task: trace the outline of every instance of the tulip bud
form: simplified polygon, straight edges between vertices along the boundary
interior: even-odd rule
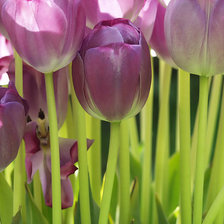
[[[15,158],[18,152],[19,147],[24,134],[26,122],[26,117],[28,110],[28,106],[25,100],[20,97],[17,92],[14,85],[10,83],[8,88],[4,88],[0,87],[0,171],[7,167]]]
[[[109,121],[119,121],[124,118],[136,115],[141,109],[145,103],[149,93],[151,81],[151,69],[149,49],[147,44],[140,30],[133,25],[129,20],[123,19],[117,19],[99,22],[84,40],[81,50],[73,62],[73,79],[75,91],[80,103],[87,112],[93,116]]]
[[[16,50],[23,59],[26,62],[41,72],[45,73],[55,71],[69,64],[74,58],[81,45],[85,30],[85,15],[80,0],[68,0],[64,1],[58,0],[31,0],[27,1],[21,0],[0,0],[1,20],[6,30],[11,41]]]
[[[224,1],[222,0],[213,1],[191,0],[172,0],[168,6],[165,17],[165,32],[168,48],[175,63],[181,68],[191,73],[207,76],[223,73],[224,71],[224,34],[223,36],[224,24],[223,16],[224,12]]]

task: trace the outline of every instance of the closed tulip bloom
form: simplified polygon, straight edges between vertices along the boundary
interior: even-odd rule
[[[90,28],[94,27],[97,23],[103,20],[107,20],[115,18],[125,18],[129,19],[133,21],[137,16],[140,10],[144,4],[145,0],[82,0],[83,2],[83,6],[85,9],[87,20],[87,24]]]
[[[165,34],[169,50],[174,61],[179,67],[191,73],[207,76],[223,73],[224,71],[224,37],[223,33],[224,27],[224,21],[223,17],[224,11],[224,0],[218,0],[212,1],[210,0],[172,0],[167,8],[165,18]]]
[[[24,134],[26,122],[26,117],[28,110],[28,106],[25,100],[19,96],[13,83],[10,83],[8,88],[0,87],[0,171],[7,167],[15,158],[18,152],[18,150]]]
[[[151,69],[149,49],[147,44],[140,30],[133,25],[129,20],[123,19],[117,19],[99,22],[84,40],[81,50],[73,62],[73,81],[76,94],[83,108],[91,115],[107,121],[119,121],[124,118],[136,115],[141,109],[145,103],[149,93],[151,81]]]
[[[27,1],[21,0],[0,0],[1,20],[2,24],[7,32],[10,39],[13,45],[21,57],[29,64],[39,71],[45,73],[55,71],[69,64],[74,58],[81,45],[85,30],[85,16],[84,11],[79,0],[68,0],[64,1],[58,0],[31,0]]]

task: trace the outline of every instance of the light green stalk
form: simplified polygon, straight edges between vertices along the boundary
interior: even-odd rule
[[[163,71],[163,80],[162,91],[160,91],[162,94],[159,105],[160,105],[159,112],[158,130],[157,134],[156,151],[155,175],[155,191],[157,194],[164,207],[166,208],[166,201],[167,195],[166,191],[168,187],[167,185],[168,169],[169,144],[169,100],[170,92],[171,72],[171,68],[169,65],[165,64]]]
[[[204,175],[204,152],[206,145],[206,135],[207,121],[208,99],[208,78],[203,76],[200,76],[200,81],[199,102],[199,113],[198,134],[198,143],[196,159],[195,181],[194,199],[193,214],[193,224],[197,224],[201,223],[202,218],[203,198]]]
[[[51,159],[51,163],[52,185],[52,208],[53,224],[57,224],[61,223],[61,188],[60,167],[60,160],[59,149],[58,132],[57,117],[55,101],[54,90],[53,77],[53,73],[46,73],[45,76],[46,93],[47,99],[48,112],[49,124],[50,137]]]
[[[181,221],[182,224],[191,224],[192,213],[191,210],[191,168],[190,151],[191,147],[190,126],[190,74],[179,69],[179,73],[178,77],[179,83],[178,87],[179,87],[179,120],[180,152],[180,201]]]
[[[120,124],[119,122],[111,123],[111,129],[110,136],[111,134],[109,148],[109,152],[106,171],[104,187],[103,196],[100,207],[100,209],[99,224],[107,224],[108,222],[108,217],[111,199],[112,192],[114,181],[115,174],[117,162],[118,152],[119,146]]]
[[[81,219],[82,223],[89,224],[91,223],[90,210],[89,188],[88,170],[87,155],[87,145],[86,136],[85,115],[84,111],[79,103],[75,93],[73,86],[71,89],[72,99],[73,110],[76,110],[76,114],[77,118],[76,122],[77,130],[78,149],[79,165],[79,183],[80,199]],[[70,69],[70,83],[73,83],[72,78],[72,73]]]
[[[22,142],[19,149],[18,154],[15,160],[14,167],[14,177],[13,198],[13,215],[15,215],[18,211],[21,206],[22,208],[22,217],[24,222],[26,222],[26,218],[25,211],[26,213],[25,200],[25,189],[24,184],[26,180],[25,179],[25,155],[24,150],[25,148],[23,140]],[[16,51],[14,49],[15,65],[15,82],[16,88],[20,96],[23,96],[23,67],[22,60]]]
[[[129,141],[128,128],[128,124],[129,120],[124,120],[121,122],[120,129],[120,135],[121,137],[120,142],[119,161],[120,167],[119,165],[120,175],[120,180],[119,184],[120,190],[120,219],[119,223],[128,224],[129,224],[130,220],[129,221],[130,203],[130,189],[129,191],[130,185],[130,169],[129,148]]]
[[[148,224],[150,219],[149,215],[150,207],[150,201],[151,179],[151,174],[152,144],[152,127],[153,111],[153,107],[154,85],[154,76],[153,61],[151,58],[152,72],[152,80],[150,92],[149,96],[145,105],[142,111],[143,111],[142,116],[144,123],[144,129],[142,129],[142,140],[144,140],[144,150],[142,174],[141,195],[141,220],[142,224]]]

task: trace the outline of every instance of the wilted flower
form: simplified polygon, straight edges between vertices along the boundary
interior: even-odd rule
[[[144,3],[145,0],[82,0],[83,2],[83,6],[85,9],[87,20],[87,24],[90,28],[94,27],[97,23],[103,20],[108,20],[116,18],[124,18],[129,19],[133,21],[137,16]]]
[[[26,117],[28,110],[28,106],[25,100],[19,96],[15,87],[11,81],[8,88],[4,88],[0,87],[0,171],[9,165],[15,158],[18,152],[19,147],[24,134],[26,122]]]
[[[79,0],[68,0],[64,1],[58,0],[31,0],[27,1],[21,0],[1,0],[0,2],[1,18],[2,24],[6,30],[13,45],[21,57],[29,64],[41,72],[50,72],[55,71],[69,64],[74,58],[81,45],[85,30],[85,16],[84,11]]]
[[[51,162],[50,141],[48,125],[45,119],[44,113],[42,111],[38,122],[33,122],[28,123],[24,137],[26,150],[26,168],[28,183],[32,181],[33,176],[38,169],[39,171],[41,183],[46,205],[48,206],[52,206],[52,197],[51,166]],[[74,164],[78,161],[78,145],[76,140],[70,139],[59,138],[60,159],[61,189],[61,194],[62,208],[72,207],[73,203],[73,192],[71,183],[68,176],[74,173],[77,168]],[[94,141],[88,140],[87,144],[88,149]]]
[[[86,111],[93,116],[110,121],[118,121],[124,118],[136,115],[142,108],[148,96],[151,82],[151,69],[149,49],[147,44],[141,32],[129,20],[123,19],[114,19],[116,20],[103,21],[96,25],[92,32],[85,38],[80,52],[73,62],[73,77],[74,87],[78,98],[81,104]]]
[[[165,18],[165,32],[168,48],[175,63],[181,68],[191,73],[207,76],[223,73],[224,71],[224,36],[222,31],[224,30],[224,22],[223,18],[224,12],[224,1],[222,0],[211,1],[193,0],[172,0],[167,7]]]

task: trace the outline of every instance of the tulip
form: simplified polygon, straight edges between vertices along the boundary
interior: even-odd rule
[[[224,2],[221,0],[214,1],[188,0],[172,0],[168,6],[165,17],[165,34],[168,48],[175,63],[181,68],[191,73],[198,74],[204,76],[209,76],[222,73],[224,72],[224,66],[223,62],[224,58],[224,36],[222,31],[224,28],[223,12],[224,14]]]
[[[45,118],[40,117],[38,122],[33,121],[28,123],[26,129],[24,137],[26,150],[26,157],[25,161],[28,183],[30,183],[33,177],[37,170],[39,170],[40,177],[41,183],[46,205],[52,207],[52,190],[51,173],[51,160],[50,145],[49,130]],[[60,158],[60,164],[61,186],[61,206],[63,209],[73,206],[73,192],[71,183],[68,177],[75,172],[78,168],[74,165],[78,160],[78,145],[76,140],[70,139],[59,138]],[[88,149],[94,141],[88,140],[87,143]]]
[[[43,111],[44,114],[48,114],[46,95],[44,75],[36,70],[30,66],[24,63],[23,66],[23,77],[24,97],[27,101],[29,105],[29,116],[31,120],[36,121],[38,120],[40,111]],[[54,84],[54,88],[56,99],[56,105],[58,117],[58,126],[61,127],[65,119],[67,111],[68,95],[68,67],[59,70],[53,74]],[[9,67],[8,75],[9,73],[10,80],[15,81],[15,64],[13,60]]]
[[[18,0],[0,0],[1,19],[0,19],[12,43],[16,50],[25,62],[29,64],[41,72],[46,73],[58,70],[69,64],[74,58],[81,45],[85,30],[85,16],[84,11],[79,0],[69,0],[65,1],[55,0],[32,0],[28,1]]]
[[[28,112],[28,105],[26,101],[18,95],[17,91],[13,83],[11,82],[8,88],[4,88],[0,87],[0,171],[7,167],[15,158],[18,152],[18,150],[24,134],[26,122],[26,116]]]
[[[104,120],[111,121],[119,121],[124,118],[136,115],[141,109],[145,103],[149,93],[151,81],[151,69],[149,49],[147,44],[140,30],[132,24],[129,20],[123,19],[114,19],[116,20],[103,21],[96,25],[95,27],[84,40],[81,50],[73,62],[73,79],[75,91],[81,105],[91,115]]]
[[[83,0],[83,6],[85,10],[87,19],[87,26],[91,28],[92,28],[98,23],[103,20],[107,20],[115,18],[125,18],[129,19],[133,21],[137,16],[144,3],[145,0]]]
[[[158,0],[146,0],[144,5],[141,10],[137,18],[134,23],[135,23],[135,25],[139,27],[143,33],[145,38],[148,43],[151,37],[154,26],[155,20],[156,20],[158,4]]]

